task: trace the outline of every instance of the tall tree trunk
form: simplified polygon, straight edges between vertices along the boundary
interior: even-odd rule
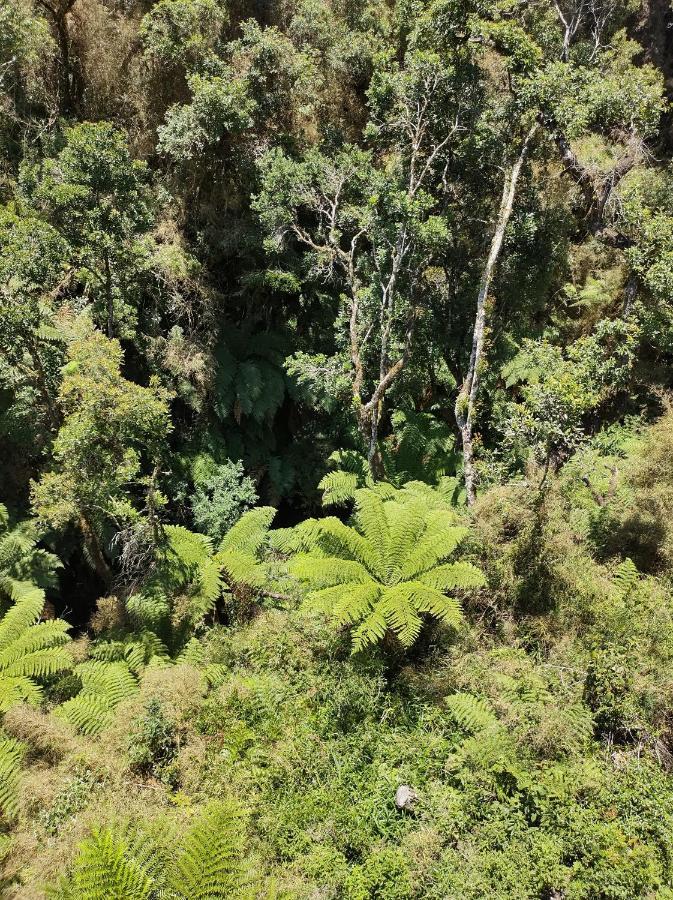
[[[114,308],[113,301],[112,278],[109,258],[109,254],[105,250],[104,257],[105,281],[106,304],[107,310],[107,335],[111,340],[114,336]]]
[[[80,528],[82,532],[86,549],[92,564],[96,572],[107,587],[112,583],[112,572],[105,558],[95,531],[86,515],[82,513],[79,520]]]
[[[468,370],[455,404],[455,415],[457,424],[461,434],[465,485],[468,505],[472,506],[476,499],[476,475],[474,465],[473,440],[473,420],[479,382],[479,366],[481,361],[486,323],[486,302],[493,275],[500,253],[506,229],[512,212],[518,180],[532,139],[537,129],[537,124],[529,130],[516,160],[505,176],[497,221],[488,256],[481,276],[473,334],[471,355]]]

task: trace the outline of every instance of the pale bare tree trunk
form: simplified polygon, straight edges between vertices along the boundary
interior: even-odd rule
[[[479,384],[479,366],[481,361],[486,323],[486,302],[493,275],[500,253],[506,229],[512,212],[518,180],[532,139],[538,126],[534,125],[527,134],[516,161],[506,172],[495,230],[491,242],[490,250],[481,276],[473,334],[471,355],[467,373],[457,398],[455,408],[456,421],[461,433],[465,483],[468,505],[472,506],[476,499],[476,475],[474,467],[473,440],[473,420]]]

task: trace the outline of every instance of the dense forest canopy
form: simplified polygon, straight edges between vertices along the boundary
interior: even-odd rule
[[[624,900],[673,896],[673,10],[663,0],[0,0],[0,894],[9,898],[200,898]]]

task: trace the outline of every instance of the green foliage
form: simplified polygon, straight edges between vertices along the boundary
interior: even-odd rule
[[[224,572],[229,583],[233,585],[239,584],[257,588],[263,587],[268,579],[268,571],[263,559],[263,555],[268,543],[270,525],[275,515],[275,510],[270,507],[259,507],[245,513],[224,537],[215,556],[215,562]]]
[[[20,766],[24,749],[21,744],[14,740],[0,736],[0,816],[11,820],[17,815],[20,795],[21,770]]]
[[[398,496],[384,502],[374,490],[362,489],[356,495],[356,509],[351,527],[332,517],[305,523],[297,533],[305,551],[292,558],[289,570],[309,586],[306,605],[329,613],[338,625],[353,627],[353,651],[357,652],[380,641],[390,630],[406,648],[415,642],[420,632],[423,614],[427,613],[455,627],[460,624],[462,617],[459,602],[446,594],[450,590],[466,590],[483,585],[483,576],[475,566],[465,562],[445,562],[465,537],[468,530],[455,524],[455,516],[445,508],[430,509],[423,499]]]
[[[223,464],[210,467],[205,471],[194,472],[195,489],[191,502],[191,506],[195,527],[216,542],[220,541],[228,530],[235,524],[245,510],[256,503],[258,499],[254,483],[250,477],[244,475],[242,462],[229,461]]]
[[[79,522],[90,543],[97,541],[104,528],[112,523],[118,528],[136,520],[139,514],[133,502],[132,485],[142,484],[142,466],[144,459],[157,460],[171,427],[168,405],[169,395],[154,378],[148,387],[143,387],[122,376],[123,351],[117,340],[108,340],[84,319],[79,321],[79,332],[68,347],[68,360],[58,398],[66,418],[53,445],[54,468],[33,485],[33,504],[39,520],[53,528],[62,528],[71,522]]]
[[[188,70],[206,61],[218,44],[219,37],[226,20],[226,12],[213,0],[161,0],[143,17],[138,34],[143,42],[145,55],[159,65],[182,65]]]
[[[246,84],[229,68],[222,75],[206,76],[194,74],[189,77],[189,86],[192,97],[190,104],[175,105],[168,111],[165,124],[159,128],[159,146],[162,152],[179,162],[189,161],[213,150],[230,133],[239,134],[252,124],[251,113],[254,107],[248,95]]]
[[[446,702],[452,716],[461,727],[469,733],[479,732],[495,724],[496,720],[494,715],[488,704],[484,700],[465,693],[457,693],[447,698]]]
[[[65,786],[56,797],[48,810],[43,810],[39,816],[39,822],[51,836],[56,836],[61,828],[74,818],[76,814],[87,806],[98,783],[96,776],[89,770],[84,767],[74,773]]]
[[[39,682],[71,667],[72,659],[69,648],[68,623],[57,619],[40,621],[45,601],[44,593],[38,587],[22,588],[15,602],[0,619],[0,714],[23,701],[38,705],[42,699],[42,687]]]
[[[126,602],[127,611],[136,627],[149,630],[177,649],[212,610],[220,597],[223,589],[219,567],[213,556],[212,541],[205,535],[194,533],[181,526],[165,526],[160,544],[155,549],[155,561],[152,570]]]
[[[233,802],[221,801],[207,806],[175,846],[172,833],[135,825],[97,830],[82,844],[69,876],[49,891],[49,896],[61,900],[111,900],[118,897],[133,900],[150,900],[168,895],[179,900],[206,900],[217,897],[244,897],[246,881],[242,856],[245,836],[241,811]]]
[[[37,546],[39,534],[34,522],[30,520],[24,520],[11,525],[7,507],[0,503],[0,593],[8,600],[16,600],[19,595],[34,586],[42,588],[52,588],[57,586],[56,570],[61,567],[60,560],[53,554]]]
[[[38,167],[26,166],[22,172],[22,188],[29,201],[68,242],[68,261],[70,269],[80,283],[84,297],[91,300],[94,320],[107,328],[108,336],[131,333],[136,320],[138,300],[136,285],[148,263],[148,245],[143,241],[151,225],[146,165],[131,158],[125,134],[108,122],[86,122],[67,129],[65,146],[56,157],[45,160]]]
[[[521,399],[511,404],[508,409],[507,440],[515,444],[531,447],[538,463],[562,459],[581,442],[587,417],[627,390],[635,361],[639,329],[635,324],[617,320],[601,320],[590,337],[581,338],[563,351],[549,343],[528,341],[519,353],[503,370],[508,386],[521,385]]]
[[[138,690],[138,683],[126,662],[105,662],[98,660],[88,660],[76,666],[73,672],[81,679],[82,688],[78,694],[55,709],[55,715],[64,719],[86,735],[95,735],[112,725],[115,708],[123,701],[134,695]]]
[[[132,770],[142,775],[156,777],[168,784],[173,782],[170,766],[174,759],[178,748],[178,742],[175,724],[167,718],[159,700],[152,698],[147,705],[145,715],[137,721],[129,739],[129,763]]]

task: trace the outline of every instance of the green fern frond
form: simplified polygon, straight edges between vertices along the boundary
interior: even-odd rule
[[[384,567],[387,556],[390,539],[390,530],[383,499],[373,491],[362,490],[357,493],[355,503],[354,525],[370,544],[377,558],[379,568]]]
[[[2,594],[14,602],[27,590],[57,586],[56,571],[62,564],[55,555],[37,546],[39,533],[34,521],[26,520],[12,524],[6,507],[0,503],[0,610],[2,606]]]
[[[7,819],[11,820],[18,814],[21,774],[21,763],[23,755],[23,745],[12,739],[0,737],[0,813]]]
[[[246,884],[245,870],[242,861],[245,842],[244,820],[240,807],[232,802],[219,801],[208,805],[185,836],[182,848],[171,867],[169,884],[178,897],[193,900],[211,900],[218,897],[235,897]]]
[[[133,853],[129,836],[123,832],[110,829],[98,829],[82,843],[70,876],[58,886],[48,891],[47,896],[61,900],[125,900],[150,900],[158,895],[154,891],[156,880],[147,864],[147,853],[142,860]]]
[[[218,801],[205,807],[180,841],[173,827],[165,820],[141,827],[130,824],[94,830],[91,836],[80,845],[79,852],[69,873],[56,885],[47,890],[47,896],[55,900],[207,900],[239,900],[250,895],[244,855],[246,837],[242,812],[232,801]]]
[[[107,662],[125,662],[133,673],[138,675],[144,667],[150,664],[165,663],[169,662],[168,650],[163,642],[153,632],[145,630],[126,637],[122,640],[97,641],[91,648],[90,655],[92,659]]]
[[[401,576],[407,578],[414,578],[424,573],[452,554],[469,532],[467,528],[449,525],[444,528],[432,529],[428,528],[426,532],[407,556],[402,567]]]
[[[360,563],[353,560],[346,560],[336,557],[317,557],[310,555],[298,555],[290,562],[289,569],[291,573],[300,579],[308,581],[317,588],[330,587],[336,585],[354,583],[366,584],[371,578],[366,568]]]
[[[497,719],[488,702],[469,693],[456,693],[446,698],[447,706],[457,724],[466,731],[470,733],[480,732],[497,724]]]
[[[77,666],[74,671],[82,680],[82,690],[78,695],[55,709],[54,714],[64,719],[87,735],[95,735],[109,726],[112,722],[115,710],[119,703],[138,692],[138,683],[126,662],[106,662],[99,660],[90,660]]]
[[[357,490],[361,485],[357,475],[351,472],[337,470],[326,474],[318,484],[318,488],[323,492],[322,501],[323,505],[342,505],[354,499],[355,494]]]
[[[0,620],[0,713],[23,701],[36,705],[41,701],[42,693],[40,686],[34,681],[50,676],[67,669],[72,665],[72,659],[68,646],[70,639],[67,633],[69,626],[61,620],[38,622],[44,606],[44,594],[38,587],[23,591],[14,604]]]
[[[272,507],[257,507],[257,508],[246,511],[224,537],[219,547],[218,554],[224,552],[232,552],[254,556],[261,550],[268,537],[268,530],[277,511]]]
[[[637,568],[631,559],[627,557],[617,568],[613,577],[615,586],[616,598],[621,601],[627,599],[635,588],[640,578],[640,574]]]
[[[486,582],[484,574],[475,566],[468,562],[461,561],[437,566],[428,572],[424,572],[419,578],[421,582],[440,591],[444,591],[457,589],[461,590],[476,589],[484,586]]]
[[[114,709],[104,698],[92,694],[82,693],[64,703],[54,710],[54,715],[65,720],[87,736],[96,735],[111,725],[114,717]]]

